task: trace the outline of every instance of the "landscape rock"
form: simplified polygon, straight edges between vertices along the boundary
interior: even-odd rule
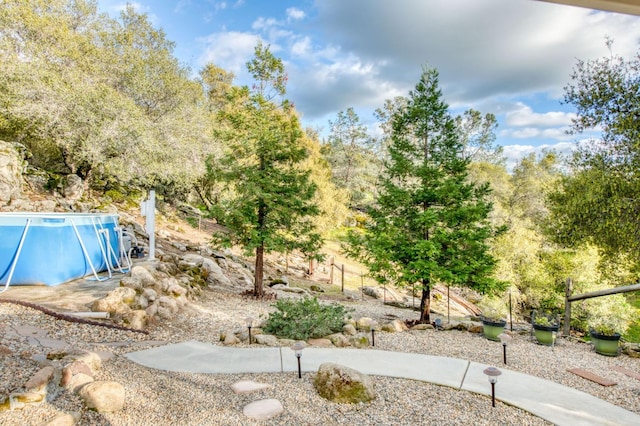
[[[227,346],[239,344],[240,340],[235,334],[231,332],[227,332],[224,337],[223,344]]]
[[[404,321],[403,321],[399,319],[396,319],[382,326],[384,331],[388,331],[399,332],[408,331],[408,328]]]
[[[203,258],[202,268],[206,270],[208,274],[207,279],[207,283],[214,286],[217,285],[228,286],[226,287],[232,286],[230,279],[225,275],[222,269],[217,262],[212,259],[208,258]]]
[[[104,298],[96,300],[92,305],[92,311],[97,312],[108,312],[114,315],[126,315],[130,310],[128,304],[132,304],[135,300],[136,293],[132,288],[124,287],[118,287],[111,291]]]
[[[45,366],[34,374],[25,384],[24,386],[27,392],[38,392],[42,390],[47,386],[49,382],[54,376],[55,370],[52,366]]]
[[[623,352],[629,356],[633,358],[640,358],[640,343],[635,343],[627,342],[623,344],[622,351]]]
[[[362,317],[357,320],[356,324],[356,328],[361,331],[369,331],[371,330],[371,326],[373,322],[373,319],[368,317]]]
[[[81,413],[77,412],[73,412],[71,413],[60,413],[44,424],[43,426],[73,426],[80,421],[81,417]]]
[[[89,383],[95,382],[92,376],[82,373],[78,373],[65,380],[63,384],[61,381],[61,386],[71,392],[77,393],[82,387]]]
[[[75,174],[68,174],[63,180],[63,194],[66,199],[73,200],[78,200],[83,197],[84,191],[84,182],[81,177]]]
[[[348,367],[333,363],[325,363],[320,365],[319,369],[313,381],[314,386],[319,395],[333,402],[340,403],[354,403],[369,402],[375,398],[374,382],[369,376]]]
[[[369,346],[370,346],[369,334],[362,333],[358,333],[357,335],[349,337],[349,341],[351,345],[352,346],[356,348],[365,348]]]
[[[351,336],[355,336],[357,333],[357,331],[354,325],[350,324],[345,324],[342,330],[345,335]]]
[[[142,283],[143,287],[151,287],[155,285],[156,281],[150,271],[144,267],[139,265],[132,267],[130,272],[131,278],[139,280]]]
[[[147,324],[147,314],[145,310],[133,310],[127,317],[128,326],[131,328],[141,330],[145,329]]]
[[[341,333],[336,333],[329,336],[328,335],[328,339],[332,342],[333,346],[338,347],[346,347],[350,346],[350,343],[348,337]]]
[[[319,338],[317,339],[308,339],[307,342],[310,346],[319,347],[329,348],[334,346],[331,340],[327,338]]]
[[[87,384],[81,388],[78,393],[88,408],[92,409],[98,412],[113,412],[123,410],[125,399],[125,392],[124,388],[120,383],[109,381],[98,381]]]
[[[272,418],[284,412],[284,409],[280,401],[273,399],[266,399],[255,401],[247,405],[243,409],[243,414],[252,419],[260,421]]]
[[[278,347],[280,344],[279,340],[274,336],[272,335],[260,334],[253,336],[253,340],[254,339],[256,343],[267,346],[272,347]]]
[[[102,359],[97,353],[89,351],[84,351],[80,350],[65,356],[64,360],[68,362],[82,362],[91,369],[91,375],[95,375],[102,366]]]
[[[6,204],[15,199],[20,198],[22,191],[22,182],[23,160],[24,156],[15,148],[15,145],[0,140],[0,204]]]

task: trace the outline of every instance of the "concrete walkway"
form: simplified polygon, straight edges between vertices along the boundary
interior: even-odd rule
[[[301,367],[304,372],[315,372],[322,363],[331,362],[347,366],[369,375],[386,376],[423,381],[490,396],[491,390],[487,377],[482,371],[488,366],[455,358],[374,350],[307,348],[302,351]],[[546,380],[501,368],[502,373],[496,385],[496,399],[529,412],[558,425],[640,425],[640,415],[636,414],[583,392]],[[297,360],[291,348],[239,348],[225,347],[193,341],[189,341],[126,354],[127,358],[141,365],[162,370],[195,373],[272,373],[297,372]]]

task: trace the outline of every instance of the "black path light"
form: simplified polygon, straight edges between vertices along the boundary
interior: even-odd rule
[[[253,343],[252,342],[252,338],[251,331],[253,324],[254,318],[252,317],[248,317],[245,319],[245,323],[248,329],[249,344]]]
[[[370,327],[372,338],[372,346],[375,346],[375,332],[378,328],[378,324],[376,321],[372,321]]]
[[[298,367],[298,377],[301,378],[301,354],[306,345],[303,341],[299,341],[294,343],[291,347],[291,348],[294,352],[297,359]]]
[[[494,367],[489,367],[484,370],[483,371],[484,374],[488,376],[488,379],[491,385],[492,403],[492,407],[495,407],[495,384],[496,384],[498,380],[498,376],[502,374],[500,370]]]
[[[500,340],[502,344],[503,348],[503,362],[506,366],[507,362],[507,346],[511,341],[514,338],[508,334],[504,333],[502,333],[497,336]]]

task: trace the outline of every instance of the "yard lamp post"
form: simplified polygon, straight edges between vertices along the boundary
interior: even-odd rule
[[[512,340],[512,336],[509,335],[505,333],[502,333],[497,336],[500,340],[502,344],[503,348],[503,362],[506,366],[507,362],[507,347],[508,343]]]
[[[291,346],[291,348],[294,352],[297,359],[298,367],[298,377],[301,378],[301,355],[302,351],[305,347],[305,343],[301,341],[298,341]]]
[[[251,331],[254,319],[253,317],[248,317],[245,319],[245,323],[248,329],[248,336],[249,344],[253,343],[252,342],[252,338]]]
[[[494,367],[489,367],[482,371],[487,376],[489,381],[491,385],[492,403],[492,407],[495,407],[495,384],[497,383],[498,377],[498,376],[502,374],[500,370]]]
[[[373,321],[370,326],[372,339],[372,346],[375,346],[375,332],[378,328],[378,323],[375,321]]]

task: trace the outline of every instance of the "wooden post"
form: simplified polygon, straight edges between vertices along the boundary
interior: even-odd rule
[[[364,289],[363,291],[364,283],[364,277],[362,273],[361,274],[361,298],[364,302]]]
[[[568,299],[571,297],[573,284],[571,278],[567,278],[566,282],[565,293],[565,311],[563,329],[563,334],[565,337],[570,335],[570,330],[571,308],[571,301]]]
[[[341,288],[342,293],[344,293],[344,280],[345,270],[345,266],[343,263],[341,270],[341,279],[342,283]]]
[[[309,276],[312,277],[314,273],[314,260],[312,256],[309,260]]]
[[[334,259],[332,256],[330,264],[330,284],[333,285],[333,281],[334,267]]]

